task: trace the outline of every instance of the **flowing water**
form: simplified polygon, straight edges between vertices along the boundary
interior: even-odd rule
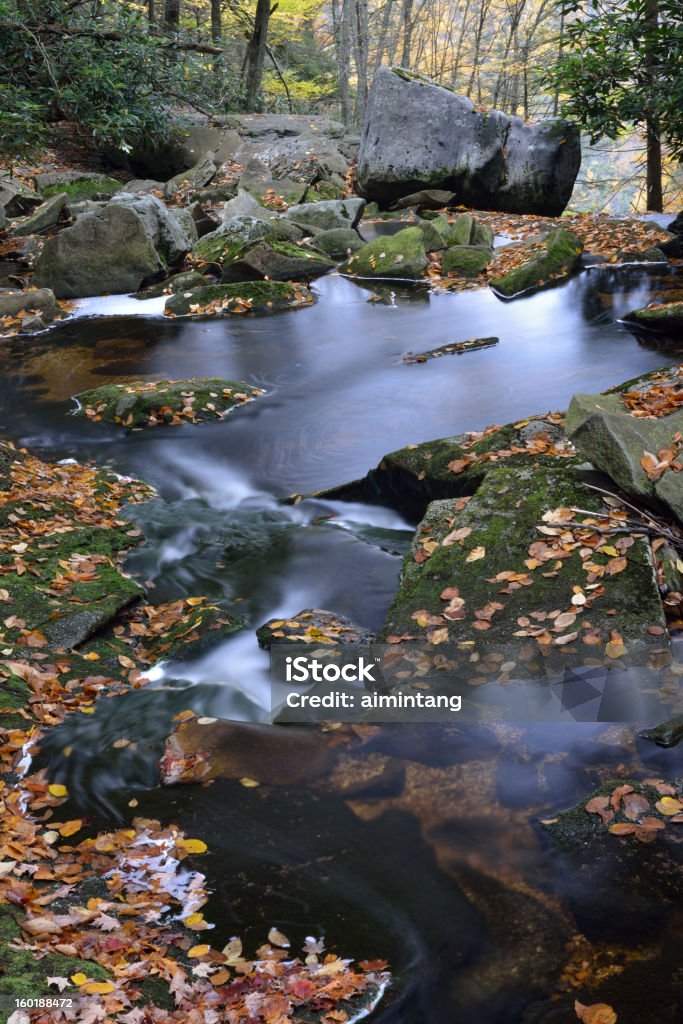
[[[563,408],[576,391],[594,391],[674,361],[676,346],[637,339],[618,318],[682,284],[673,270],[595,267],[560,287],[505,304],[487,290],[432,296],[423,289],[384,285],[373,290],[335,275],[316,282],[317,306],[271,317],[198,322],[162,319],[160,303],[117,297],[84,301],[74,317],[37,338],[10,342],[2,351],[2,434],[52,458],[91,459],[154,484],[160,498],[132,512],[148,540],[129,560],[129,569],[152,583],[153,601],[199,594],[222,598],[249,618],[252,627],[190,663],[168,667],[157,677],[185,681],[107,701],[94,716],[66,722],[47,751],[73,746],[77,799],[90,808],[125,807],[131,788],[154,786],[156,759],[173,714],[185,706],[219,717],[263,722],[270,714],[267,656],[256,646],[253,629],[272,616],[290,616],[305,608],[328,608],[372,629],[382,624],[412,527],[389,509],[308,500],[295,507],[280,505],[281,496],[324,488],[365,474],[386,452],[414,443]],[[381,1021],[513,1024],[535,988],[523,970],[559,926],[548,906],[567,890],[561,870],[530,821],[576,800],[618,765],[671,775],[681,770],[681,755],[640,746],[602,726],[577,723],[570,728],[383,727],[361,758],[388,757],[393,768],[378,792],[368,785],[349,800],[342,781],[246,789],[229,777],[208,788],[182,787],[139,794],[140,810],[173,819],[208,842],[212,854],[202,863],[215,894],[208,913],[223,938],[239,932],[256,946],[273,923],[295,939],[321,932],[339,953],[389,959],[400,980],[374,1016]],[[237,378],[266,389],[266,396],[215,424],[154,429],[130,434],[69,416],[72,394],[109,382],[204,375]],[[401,355],[488,334],[501,338],[496,347],[417,364],[403,364]],[[141,740],[135,756],[94,755],[122,734]],[[539,937],[533,954],[509,922],[528,918]],[[522,883],[536,893],[523,908],[510,897]]]

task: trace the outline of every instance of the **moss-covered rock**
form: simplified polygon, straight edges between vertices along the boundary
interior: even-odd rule
[[[646,664],[650,651],[667,646],[647,630],[664,633],[664,617],[648,542],[630,537],[621,554],[613,555],[614,540],[580,527],[585,517],[568,511],[576,507],[604,515],[601,500],[584,483],[579,472],[570,466],[529,465],[491,468],[472,498],[440,500],[430,504],[404,563],[400,587],[389,610],[382,635],[410,637],[434,644],[434,633],[452,643],[480,644],[491,650],[506,651],[518,674],[533,670],[549,654],[561,654],[575,664],[592,663],[601,656]]]
[[[368,643],[373,635],[369,630],[354,625],[349,620],[330,611],[317,609],[306,609],[286,619],[271,619],[255,631],[260,647],[269,648],[273,644],[336,644],[340,643],[349,644]]]
[[[410,227],[391,235],[386,235],[375,239],[349,258],[340,269],[344,273],[360,277],[382,277],[414,280],[420,278],[428,263],[423,236],[418,227]]]
[[[48,198],[60,193],[65,193],[71,201],[78,201],[96,198],[101,199],[110,198],[123,188],[122,182],[103,174],[74,171],[41,173],[35,176],[36,186],[43,198]]]
[[[494,269],[489,281],[491,287],[504,298],[512,298],[523,293],[551,284],[556,284],[569,278],[580,265],[583,244],[573,233],[562,228],[556,228],[546,236],[541,251],[532,242],[529,252],[529,258],[519,263],[514,269],[508,270],[497,276]]]
[[[212,281],[198,271],[187,271],[172,276],[142,291],[134,293],[135,298],[142,300],[157,298],[167,294],[172,295],[184,291],[209,285]]]
[[[274,281],[306,280],[326,273],[333,269],[334,263],[321,253],[312,248],[303,248],[292,243],[269,240],[264,240],[245,250],[232,262],[224,262],[222,268],[222,281],[226,283],[267,279]]]
[[[429,252],[444,249],[447,244],[442,233],[439,229],[441,223],[425,219],[420,219],[416,225],[422,233],[425,249]]]
[[[355,228],[360,220],[365,206],[365,200],[358,198],[322,201],[291,206],[285,216],[297,224],[314,227],[324,231],[336,228]]]
[[[457,245],[446,249],[442,261],[442,270],[445,275],[455,275],[467,277],[476,277],[486,268],[493,255],[493,249],[472,245]]]
[[[213,285],[172,296],[166,301],[165,310],[166,315],[220,316],[234,314],[257,313],[272,313],[312,305],[315,300],[314,294],[302,285],[294,285],[287,282],[271,281],[252,281],[243,283]]]
[[[683,331],[683,301],[666,303],[655,303],[643,308],[634,311],[627,315],[626,320],[649,330],[664,333],[673,333],[678,334]]]
[[[315,235],[314,242],[315,249],[325,254],[331,259],[336,261],[345,259],[362,248],[365,243],[354,229],[344,228],[338,228],[324,231]]]
[[[274,217],[270,219],[250,214],[230,217],[218,229],[203,236],[195,246],[193,252],[193,258],[205,263],[217,264],[221,266],[237,259],[251,246],[261,241],[296,241],[303,236],[303,232],[292,223],[282,218]]]
[[[110,384],[84,392],[77,396],[78,406],[76,414],[95,420],[119,424],[130,430],[138,428],[166,424],[195,423],[223,418],[232,408],[252,401],[264,392],[244,383],[221,378],[194,378],[178,381],[133,382],[126,384]]]

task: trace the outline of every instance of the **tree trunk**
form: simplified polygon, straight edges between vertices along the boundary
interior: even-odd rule
[[[181,0],[165,0],[164,21],[167,30],[177,32],[180,24],[180,16]]]
[[[341,119],[347,127],[351,125],[352,115],[349,86],[350,68],[350,0],[341,0],[341,11],[339,7],[339,0],[332,0],[332,12],[337,74],[341,111]]]
[[[401,17],[403,26],[403,44],[401,62],[402,67],[409,69],[411,57],[412,33],[412,12],[413,0],[403,0]]]
[[[148,21],[150,25],[154,25],[156,20],[155,13],[155,0],[147,0],[147,9]]]
[[[261,88],[266,51],[270,13],[270,0],[257,0],[257,4],[253,30],[247,47],[245,85],[245,106],[247,111],[252,111],[256,109]]]
[[[367,99],[368,87],[368,43],[369,39],[368,24],[368,0],[355,0],[355,47],[357,87],[355,110],[355,117],[358,124],[362,123]]]
[[[211,0],[211,36],[213,41],[219,46],[222,41],[222,23],[221,0]]]
[[[662,155],[661,142],[657,126],[649,120],[646,127],[647,137],[647,162],[646,185],[647,210],[653,212],[663,212],[662,163]]]

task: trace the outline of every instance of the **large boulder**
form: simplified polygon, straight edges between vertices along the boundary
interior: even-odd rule
[[[324,253],[333,260],[342,260],[356,252],[365,244],[356,231],[349,228],[336,228],[322,231],[315,236],[314,244],[316,249]]]
[[[376,73],[366,110],[359,156],[358,179],[364,195],[385,205],[421,189],[450,189],[461,202],[478,208],[558,216],[568,203],[580,165],[581,155],[579,129],[568,121],[557,119],[531,125],[495,110],[480,112],[470,100],[420,75],[397,68],[381,67]]]
[[[53,292],[46,288],[23,290],[0,290],[0,318],[7,316],[15,317],[27,313],[34,313],[39,315],[45,323],[53,320],[57,312],[55,296]]]
[[[608,474],[625,493],[644,503],[662,503],[679,521],[683,523],[683,478],[677,458],[681,446],[679,438],[683,428],[683,409],[672,404],[673,411],[660,415],[647,415],[648,388],[646,380],[643,385],[623,394],[576,394],[572,399],[567,416],[567,433],[578,449],[596,466]],[[629,395],[643,396],[634,400],[645,405],[639,415],[633,415],[633,399],[630,408],[627,402]],[[659,396],[667,385],[653,380]],[[678,380],[671,381],[670,391],[677,393]]]
[[[420,278],[428,264],[423,235],[418,227],[410,227],[391,235],[380,236],[353,254],[341,267],[341,272],[354,276],[369,278],[381,278],[414,280]]]
[[[149,239],[168,267],[178,264],[192,248],[193,240],[174,213],[166,207],[160,199],[153,195],[135,195],[128,193],[120,193],[112,199],[112,204],[131,210],[142,222]]]
[[[334,263],[322,254],[310,248],[306,249],[292,243],[273,240],[264,240],[251,247],[231,263],[223,264],[222,282],[235,282],[267,279],[274,281],[305,280],[324,274],[333,269]]]
[[[337,228],[355,228],[360,221],[365,205],[365,200],[357,198],[334,200],[302,204],[290,207],[285,216],[296,223],[302,225],[315,227],[325,231]]]
[[[144,282],[160,273],[164,268],[164,264],[141,218],[127,206],[110,204],[100,212],[80,216],[75,223],[47,241],[37,262],[34,281],[38,286],[51,288],[57,298],[71,298],[137,291]]]

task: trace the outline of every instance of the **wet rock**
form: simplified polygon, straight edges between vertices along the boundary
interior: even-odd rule
[[[576,506],[599,514],[603,502],[584,483],[580,472],[557,461],[555,465],[500,466],[490,469],[472,497],[431,502],[403,565],[401,584],[389,610],[382,635],[408,637],[430,644],[448,640],[504,653],[507,665],[501,676],[533,674],[543,661],[559,660],[560,655],[579,664],[604,657],[607,665],[612,657],[634,664],[647,664],[651,651],[667,650],[664,617],[648,541],[634,537],[616,566],[601,548],[610,542],[591,535],[570,524],[578,518],[568,510]],[[554,529],[546,525],[559,508],[562,525]],[[601,581],[597,589],[587,589],[589,570]],[[617,649],[609,646],[615,630],[621,638]],[[501,670],[496,664],[489,666],[489,677],[497,677]],[[572,602],[579,587],[581,605]],[[586,561],[598,568],[586,570]]]
[[[543,243],[543,248],[539,251],[536,245],[527,243],[529,247],[529,258],[513,269],[496,276],[494,270],[489,282],[494,291],[506,298],[512,298],[547,285],[560,283],[570,277],[579,267],[584,244],[572,233],[559,227],[549,233]]]
[[[683,235],[683,212],[680,212],[675,218],[667,227],[667,230],[671,233],[678,235]]]
[[[485,432],[475,432],[409,446],[385,455],[379,464],[362,479],[320,492],[316,496],[334,500],[357,501],[390,506],[416,522],[422,517],[429,502],[435,499],[473,494],[489,470],[501,465],[524,465],[528,458],[541,465],[556,465],[559,459],[572,461],[575,454],[564,433],[562,419],[550,415],[530,418],[523,423],[491,428]]]
[[[456,354],[460,355],[470,351],[475,351],[480,349],[494,346],[499,343],[499,338],[495,337],[486,337],[488,338],[471,339],[461,342],[456,342],[442,346],[416,354],[411,352],[407,354],[403,357],[403,362],[408,363],[423,363],[434,358],[439,358],[445,355]]]
[[[679,801],[680,787],[656,780],[651,784],[620,778],[606,783],[573,808],[545,820],[541,824],[547,835],[559,849],[564,863],[568,902],[580,928],[592,940],[641,942],[644,936],[660,931],[670,912],[670,904],[677,905],[683,894],[683,874],[681,864],[680,824],[673,822],[671,810]]]
[[[244,190],[260,202],[267,200],[277,200],[287,205],[292,205],[303,202],[309,187],[306,183],[283,177],[274,180],[269,168],[259,158],[252,158],[246,165],[239,182],[240,190]]]
[[[327,273],[334,268],[334,263],[312,248],[304,248],[291,243],[265,240],[249,248],[234,261],[222,264],[222,282],[231,282],[261,280],[266,279],[276,281],[307,280]]]
[[[626,263],[667,263],[668,261],[666,256],[662,250],[656,247],[650,247],[641,252],[630,250],[619,252],[617,258],[619,262]]]
[[[442,259],[442,272],[446,275],[455,275],[467,277],[477,277],[487,266],[493,255],[493,249],[474,245],[459,245],[449,247],[445,252]]]
[[[666,748],[675,746],[683,740],[683,715],[677,715],[654,727],[642,730],[641,729],[640,736],[655,743],[660,746]]]
[[[3,172],[0,176],[0,208],[3,209],[6,217],[14,217],[24,215],[43,201],[40,195],[26,186],[24,182]]]
[[[164,263],[150,238],[149,233],[140,217],[127,206],[109,204],[102,212],[80,216],[75,223],[47,241],[36,264],[35,281],[38,287],[50,287],[58,298],[70,298],[137,291],[143,282],[154,277],[164,269]]]
[[[250,246],[261,241],[276,241],[293,242],[303,238],[303,232],[292,223],[276,216],[271,219],[259,215],[247,215],[232,217],[225,221],[214,231],[204,235],[194,247],[193,254],[206,263],[216,264],[220,266],[231,263],[245,253]]]
[[[78,407],[75,413],[96,421],[100,420],[125,426],[128,430],[165,424],[195,423],[223,418],[232,408],[249,402],[263,394],[262,390],[251,387],[244,383],[221,378],[192,378],[179,381],[132,382],[127,384],[109,384],[77,395]]]
[[[99,199],[112,198],[122,187],[122,182],[105,175],[96,173],[73,171],[55,171],[36,174],[34,180],[37,189],[44,198],[63,192],[72,200]]]
[[[175,215],[158,197],[150,195],[132,195],[128,193],[119,193],[112,201],[110,206],[121,207],[131,210],[141,220],[150,241],[160,255],[165,265],[170,267],[180,263],[184,257],[192,248],[192,240]]]
[[[355,228],[361,219],[365,203],[364,199],[354,198],[300,204],[289,208],[285,215],[289,219],[295,223],[304,226],[310,226],[324,230],[329,230],[337,228]]]
[[[519,117],[510,117],[496,110],[481,112],[468,99],[416,73],[397,68],[380,67],[375,76],[366,111],[358,163],[359,186],[367,197],[385,205],[421,188],[451,189],[459,201],[475,208],[558,216],[569,201],[581,160],[579,131],[570,121],[554,120],[528,125]]]
[[[349,644],[368,643],[374,636],[369,630],[356,626],[347,619],[330,611],[315,609],[306,609],[287,619],[271,619],[256,631],[259,647],[268,648],[273,644],[299,644],[304,643],[321,644]]]
[[[403,209],[414,207],[418,209],[435,210],[441,209],[450,205],[456,198],[454,193],[446,190],[430,189],[425,189],[400,198],[395,204],[395,209]]]
[[[55,295],[50,289],[43,288],[39,289],[30,289],[26,291],[16,290],[0,291],[0,317],[9,316],[16,317],[25,312],[35,312],[46,322],[52,321],[56,315],[57,309]]]
[[[655,332],[680,334],[683,330],[683,301],[666,303],[655,303],[630,313],[625,319],[639,326]]]
[[[265,725],[200,718],[182,723],[168,739],[160,765],[162,785],[208,781],[215,778],[247,779],[254,783],[281,786],[291,785],[326,774],[335,758],[323,734],[316,729]]]
[[[134,297],[143,300],[159,297],[166,294],[174,294],[191,289],[210,285],[212,281],[197,271],[187,271],[172,276],[142,291],[135,293]]]
[[[663,468],[655,477],[649,476],[641,461],[650,453],[653,467],[658,465],[657,453],[676,448],[675,435],[683,429],[683,409],[658,418],[633,416],[618,393],[600,395],[576,394],[572,399],[567,416],[567,432],[573,443],[596,466],[609,475],[626,494],[645,503],[660,502],[679,520],[683,522],[683,481],[680,474],[669,468]]]
[[[66,193],[59,193],[40,205],[27,216],[13,223],[8,232],[11,237],[31,235],[53,227],[57,224],[68,198]]]
[[[428,263],[422,232],[416,227],[410,227],[391,235],[378,237],[350,257],[341,267],[341,272],[354,276],[371,278],[378,277],[415,280],[420,278]]]
[[[167,181],[164,189],[166,196],[171,196],[181,189],[201,188],[209,184],[215,175],[217,170],[213,152],[205,152],[192,167],[182,171]]]
[[[363,247],[364,243],[356,231],[349,228],[335,228],[328,230],[324,230],[315,235],[314,245],[316,249],[324,253],[330,258],[336,261],[345,259]]]
[[[314,295],[302,285],[293,285],[286,282],[264,281],[253,281],[242,283],[214,285],[173,296],[168,299],[165,306],[165,312],[174,316],[185,315],[199,315],[220,316],[233,314],[256,313],[269,313],[298,308],[313,304],[315,300]]]
[[[469,214],[462,214],[453,219],[441,214],[433,222],[442,233],[447,246],[479,246],[492,249],[494,238],[493,232],[487,224]]]

